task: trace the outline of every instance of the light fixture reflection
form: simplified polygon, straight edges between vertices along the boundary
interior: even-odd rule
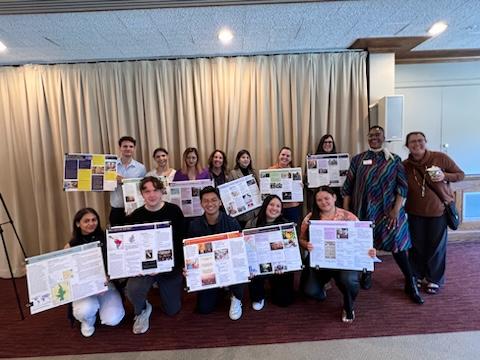
[[[233,37],[233,34],[231,30],[225,28],[221,30],[220,31],[218,35],[219,40],[224,44],[228,44],[232,41]]]
[[[0,40],[0,52],[2,52],[6,50],[7,48]]]
[[[443,21],[439,21],[432,25],[432,26],[428,31],[428,32],[431,36],[435,36],[438,35],[443,32],[447,29],[448,25],[447,23]]]

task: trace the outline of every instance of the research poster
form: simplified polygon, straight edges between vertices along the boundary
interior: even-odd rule
[[[30,313],[34,314],[90,296],[98,294],[108,290],[107,281],[101,249],[99,241],[88,244],[77,246],[32,257],[26,259],[26,265],[27,285],[29,297]]]
[[[89,154],[71,153],[64,156],[64,166],[63,189],[68,192],[77,191],[114,191],[117,186],[117,156],[108,154]]]
[[[317,221],[310,221],[309,232],[309,240],[314,246],[313,251],[310,252],[310,266],[315,267],[331,269],[338,269],[362,271],[364,269],[370,271],[374,271],[374,260],[368,254],[369,250],[373,248],[373,229],[372,222],[368,221]]]
[[[308,188],[317,188],[321,186],[327,185],[331,187],[342,187],[345,180],[350,166],[349,154],[345,153],[340,154],[330,154],[308,155],[306,159],[307,165],[307,172]]]
[[[220,185],[218,187],[223,205],[228,215],[235,217],[250,211],[259,207],[262,205],[262,200],[259,188],[253,175],[249,175]]]
[[[290,223],[249,229],[243,231],[249,266],[249,272],[253,276],[292,271],[301,270],[302,266],[298,239],[294,223]]]
[[[185,262],[187,290],[189,292],[227,286],[236,284],[249,282],[249,271],[246,250],[243,236],[241,232],[231,232],[188,239],[184,239],[184,254]]]
[[[172,233],[170,222],[160,222],[156,223],[142,224],[123,226],[118,226],[107,229],[107,250],[108,272],[111,279],[123,278],[171,271],[174,266],[174,259]]]
[[[200,204],[200,191],[207,186],[214,186],[213,180],[208,179],[203,180],[181,181],[170,183],[170,202],[175,204],[181,208],[185,217],[193,217],[203,215],[203,209]]]
[[[259,171],[260,181],[260,191],[263,197],[270,194],[274,194],[280,197],[283,202],[303,202],[302,168],[283,168],[281,169],[264,169]]]

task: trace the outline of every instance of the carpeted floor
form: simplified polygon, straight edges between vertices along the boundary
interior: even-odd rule
[[[0,299],[2,306],[0,310],[0,338],[2,342],[0,357],[39,356],[174,349],[262,344],[334,339],[480,330],[480,313],[478,309],[480,269],[480,243],[453,244],[449,246],[447,269],[447,285],[437,296],[424,295],[426,303],[422,306],[411,303],[403,292],[403,279],[391,256],[383,257],[384,263],[377,265],[372,289],[360,292],[356,305],[356,321],[352,324],[344,324],[340,321],[341,311],[341,295],[335,287],[328,291],[328,299],[322,303],[298,297],[296,303],[288,308],[279,308],[267,302],[264,310],[256,312],[251,309],[248,299],[244,300],[244,316],[238,321],[234,322],[229,319],[227,302],[212,315],[203,316],[193,313],[194,295],[186,295],[183,310],[176,316],[168,319],[159,309],[159,300],[154,292],[150,297],[154,308],[149,332],[143,335],[133,335],[131,329],[133,316],[130,307],[126,317],[120,325],[114,328],[99,325],[93,337],[87,339],[82,337],[78,328],[70,329],[64,306],[20,320],[10,280],[0,280]],[[25,279],[18,279],[23,302],[27,302]]]

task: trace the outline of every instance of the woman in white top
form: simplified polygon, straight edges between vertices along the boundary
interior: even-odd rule
[[[159,147],[154,150],[153,155],[154,160],[157,164],[156,168],[147,173],[146,176],[154,176],[158,177],[163,176],[167,177],[168,182],[172,182],[176,172],[176,169],[170,168],[169,163],[168,151],[164,148]]]

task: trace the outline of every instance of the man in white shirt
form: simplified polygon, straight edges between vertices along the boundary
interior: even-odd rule
[[[118,140],[120,156],[117,162],[117,179],[118,185],[115,191],[111,192],[110,197],[111,213],[110,211],[109,221],[111,226],[123,225],[125,221],[125,213],[123,197],[122,184],[123,179],[136,178],[143,178],[146,173],[146,169],[143,164],[133,159],[134,151],[135,153],[136,140],[130,136],[123,136]]]

